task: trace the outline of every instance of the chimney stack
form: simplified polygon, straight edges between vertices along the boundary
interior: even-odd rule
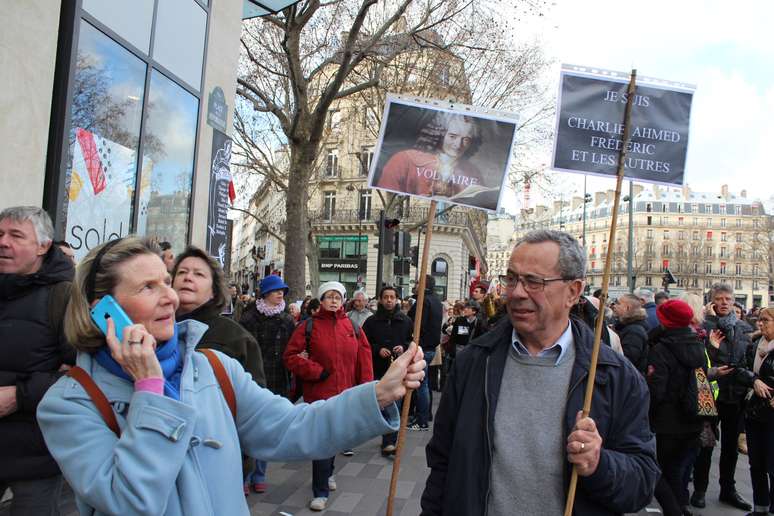
[[[729,198],[729,189],[727,184],[725,184],[721,186],[721,196],[726,200],[730,199]]]
[[[606,198],[606,194],[603,192],[595,192],[594,195],[594,206],[597,207],[603,202],[604,202]]]
[[[683,201],[688,201],[690,197],[691,193],[691,191],[689,186],[687,183],[682,186],[682,193]]]
[[[743,198],[747,198],[747,191],[748,190],[744,189],[742,190],[741,191],[741,197]]]
[[[581,197],[577,196],[573,196],[571,204],[571,209],[574,210],[581,206],[583,204],[583,200]]]

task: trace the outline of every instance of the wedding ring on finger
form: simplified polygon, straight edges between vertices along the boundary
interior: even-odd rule
[[[585,444],[586,443],[582,442],[580,444],[580,451],[582,452],[585,448]]]
[[[142,344],[142,341],[140,340],[129,340],[128,343],[130,345],[135,345]]]

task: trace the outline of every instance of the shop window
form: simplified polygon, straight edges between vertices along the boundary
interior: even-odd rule
[[[154,4],[154,0],[134,0],[130,2],[123,0],[83,0],[82,5],[83,9],[138,49],[147,54],[149,53],[151,32]]]
[[[164,0],[158,2],[152,58],[183,80],[198,92],[201,88],[202,70],[207,19],[206,11],[193,0]]]
[[[63,203],[65,239],[74,247],[77,259],[82,259],[89,250],[99,245],[107,235],[125,236],[132,231],[133,202],[136,185],[136,176],[146,64],[85,21],[82,20],[73,81],[73,92],[69,141],[69,156],[66,162]]]
[[[151,77],[143,140],[143,158],[140,185],[140,212],[138,220],[138,232],[170,242],[175,250],[182,250],[187,241],[198,112],[198,100],[184,89],[154,69]]]

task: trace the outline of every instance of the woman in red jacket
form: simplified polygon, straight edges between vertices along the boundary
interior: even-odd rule
[[[309,403],[330,398],[353,386],[374,380],[370,346],[363,332],[356,331],[343,309],[346,293],[345,287],[340,282],[332,281],[321,285],[318,292],[322,308],[313,316],[310,336],[307,340],[307,323],[303,322],[296,328],[284,352],[285,365],[302,383],[304,401]],[[327,459],[313,461],[313,497],[309,509],[320,511],[326,508],[329,491],[337,489],[333,476],[334,456]]]

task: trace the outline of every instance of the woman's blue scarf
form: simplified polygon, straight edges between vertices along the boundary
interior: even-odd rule
[[[156,355],[160,363],[165,380],[164,389],[165,395],[176,400],[180,400],[180,384],[183,361],[183,357],[179,350],[178,339],[178,328],[175,324],[173,337],[166,342],[157,345],[156,351]],[[99,349],[95,354],[96,361],[103,367],[113,374],[128,381],[133,382],[134,380],[115,360],[110,353],[107,345]]]

